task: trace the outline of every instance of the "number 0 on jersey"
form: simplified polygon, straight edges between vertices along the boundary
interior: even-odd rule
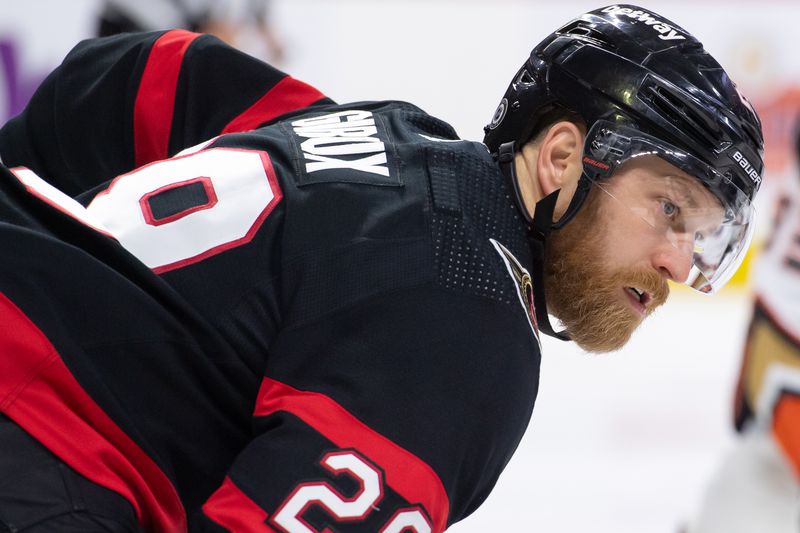
[[[87,208],[92,217],[101,221],[112,235],[133,254],[148,266],[159,273],[197,262],[226,250],[249,242],[265,219],[282,197],[270,159],[265,152],[224,148],[213,149],[152,163],[115,179],[107,189],[96,196]]]

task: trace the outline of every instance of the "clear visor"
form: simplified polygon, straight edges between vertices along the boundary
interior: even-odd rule
[[[736,187],[727,176],[685,152],[631,128],[621,127],[605,122],[599,122],[589,132],[584,153],[584,174],[600,189],[624,205],[644,221],[651,236],[668,241],[675,249],[673,275],[686,276],[685,284],[702,293],[714,293],[724,286],[741,264],[753,234],[754,209],[748,196]]]

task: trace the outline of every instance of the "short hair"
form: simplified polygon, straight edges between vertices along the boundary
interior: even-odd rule
[[[547,131],[549,127],[558,122],[565,121],[571,122],[578,126],[585,135],[588,128],[585,120],[578,114],[560,106],[554,106],[542,113],[535,122],[528,139],[526,139],[523,145],[528,143],[536,139],[543,133]],[[520,145],[517,149],[521,149]]]

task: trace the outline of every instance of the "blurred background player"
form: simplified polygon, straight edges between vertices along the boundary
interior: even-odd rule
[[[178,28],[214,35],[231,45],[276,64],[282,64],[285,55],[283,43],[271,24],[270,0],[105,0],[97,19],[96,35],[102,37],[121,33]]]
[[[735,447],[724,460],[710,483],[701,508],[688,533],[797,533],[800,529],[800,488],[797,483],[800,472],[800,179],[787,180],[776,205],[774,224],[769,240],[759,258],[754,275],[755,296],[752,315],[745,343],[742,364],[735,394],[734,425],[739,434]],[[800,156],[800,135],[796,145]]]

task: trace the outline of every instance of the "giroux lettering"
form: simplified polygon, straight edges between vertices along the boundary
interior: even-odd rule
[[[310,173],[325,170],[347,168],[389,177],[389,172],[384,144],[377,135],[377,129],[374,118],[371,112],[356,110],[348,110],[312,118],[299,120],[291,123],[297,136],[307,138],[300,145],[306,160],[306,171]],[[355,159],[336,156],[366,155]]]

